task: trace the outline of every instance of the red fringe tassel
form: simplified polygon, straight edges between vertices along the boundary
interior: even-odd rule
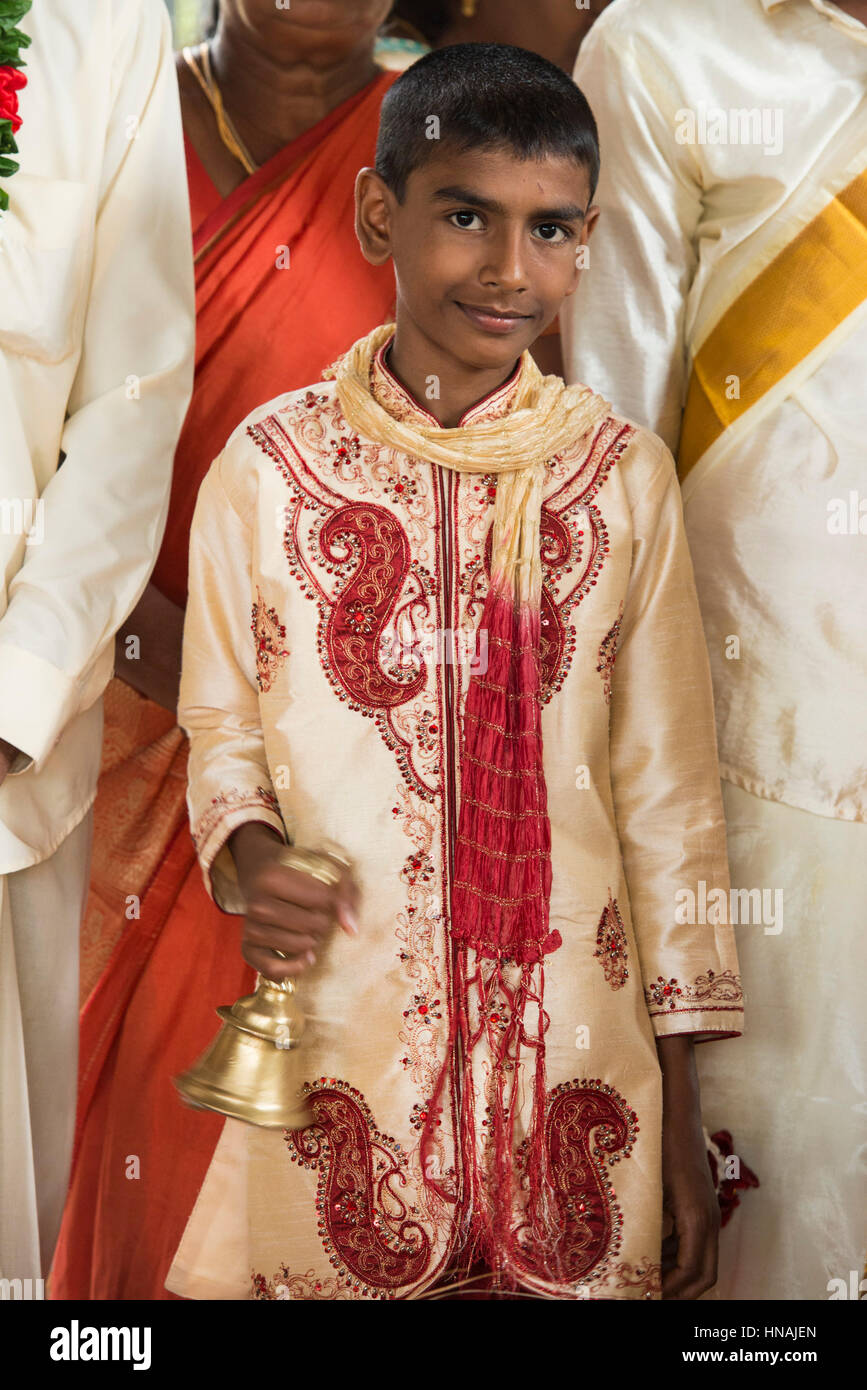
[[[545,1034],[549,1021],[544,1009],[544,956],[562,945],[560,934],[549,930],[550,832],[542,757],[540,686],[540,614],[493,578],[480,624],[488,643],[488,667],[471,678],[467,694],[461,767],[461,802],[452,891],[450,927],[454,951],[454,1006],[445,1060],[430,1101],[420,1146],[425,1180],[446,1200],[461,1201],[460,1243],[471,1259],[481,1257],[511,1286],[517,1284],[517,1229],[533,1247],[533,1263],[559,1282],[563,1267],[559,1252],[560,1224],[549,1172],[546,1118]],[[460,1107],[457,1136],[464,1186],[462,1194],[450,1193],[431,1177],[430,1146],[446,1080],[456,1058],[460,1071]],[[534,1052],[532,1118],[523,1150],[522,1175],[516,1174],[515,1128],[521,1105],[522,1048]],[[482,1129],[484,1154],[477,1137],[473,1061],[484,1038],[492,1074],[492,1103]],[[539,1020],[532,1036],[525,1027],[526,1006],[536,1006]],[[512,961],[521,967],[517,983],[510,983],[505,967]],[[515,1219],[522,1181],[526,1191],[526,1210]]]

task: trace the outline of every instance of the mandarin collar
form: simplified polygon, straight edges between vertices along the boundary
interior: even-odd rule
[[[374,398],[394,419],[425,427],[441,427],[433,415],[419,403],[394,375],[387,364],[386,357],[393,341],[393,336],[372,356],[370,372],[370,390]],[[520,358],[511,376],[497,388],[465,411],[457,425],[461,427],[499,418],[509,413],[513,406],[524,370],[524,361]]]

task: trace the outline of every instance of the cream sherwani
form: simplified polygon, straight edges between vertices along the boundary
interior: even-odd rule
[[[458,1199],[449,1205],[427,1188],[419,1161],[419,1138],[455,1007],[448,907],[460,791],[457,755],[471,662],[485,661],[479,619],[488,585],[495,479],[460,473],[373,443],[348,428],[330,381],[267,403],[238,428],[202,483],[194,521],[179,721],[190,736],[190,820],[208,891],[227,912],[243,911],[226,839],[237,826],[260,819],[298,843],[336,842],[354,859],[361,895],[359,939],[336,932],[302,986],[309,1031],[304,1063],[316,1123],[295,1137],[228,1121],[167,1283],[176,1292],[199,1298],[416,1298],[441,1275],[454,1245],[463,1181],[453,1138],[454,1076],[438,1127],[435,1178]],[[553,872],[550,924],[564,939],[545,964],[549,1146],[570,1252],[571,1280],[552,1289],[527,1251],[521,1275],[526,1287],[567,1297],[658,1298],[661,1220],[660,1079],[655,1038],[685,1032],[707,1040],[735,1035],[742,1027],[742,998],[731,928],[679,914],[678,890],[728,892],[728,874],[709,676],[672,457],[659,439],[604,411],[601,423],[548,463],[543,495],[542,722]],[[372,392],[394,419],[433,423],[386,368],[382,349],[372,361]],[[523,363],[504,386],[466,413],[462,425],[505,417],[518,387]],[[437,660],[440,636],[455,633],[455,661]],[[502,1000],[490,1010],[492,1028],[503,1024]]]
[[[103,690],[113,671],[115,632],[136,604],[147,582],[165,526],[174,449],[193,383],[194,309],[188,199],[168,15],[160,0],[37,0],[20,25],[33,41],[25,52],[27,84],[20,96],[19,171],[6,184],[11,206],[0,227],[0,508],[0,736],[22,750],[0,790],[0,1273],[9,1278],[45,1275],[62,1209],[74,1119],[77,1051],[78,923],[87,877],[90,822],[100,763]]]
[[[685,517],[713,675],[731,866],[735,886],[778,894],[782,912],[749,917],[738,938],[744,978],[754,1006],[750,1036],[701,1058],[707,1122],[732,1129],[737,1150],[761,1179],[723,1235],[720,1291],[728,1298],[826,1298],[828,1281],[863,1266],[865,1088],[860,974],[867,884],[867,509],[864,462],[867,428],[867,300],[863,300],[715,439],[681,466]],[[568,380],[587,380],[677,449],[691,368],[702,362],[717,326],[772,263],[867,170],[867,29],[824,0],[620,0],[596,23],[574,73],[597,116],[604,162],[598,198],[602,211],[588,270],[564,327]],[[742,352],[766,324],[757,314],[722,358],[727,393],[739,393]],[[826,297],[807,266],[778,297]],[[848,211],[854,247],[864,230]]]

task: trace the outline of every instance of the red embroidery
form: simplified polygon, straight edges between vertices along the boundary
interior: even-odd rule
[[[577,644],[576,627],[568,621],[573,610],[597,584],[609,548],[608,532],[599,510],[592,502],[635,432],[608,418],[600,428],[585,460],[562,488],[543,503],[540,520],[540,554],[543,576],[540,621],[540,702],[545,705],[563,687]],[[483,546],[483,560],[475,560],[461,581],[461,591],[469,595],[468,615],[482,602],[490,579],[493,527],[489,526]],[[562,585],[565,578],[574,573],[578,576]],[[488,501],[493,503],[496,489],[492,489]],[[565,587],[562,597],[557,594]]]
[[[649,1006],[674,1009],[676,1004],[676,997],[682,995],[682,990],[678,985],[677,977],[673,977],[667,980],[661,974],[645,991],[646,999]]]
[[[267,1280],[263,1274],[254,1271],[252,1275],[252,1296],[254,1300],[284,1300],[323,1301],[350,1300],[353,1296],[351,1280],[342,1281],[338,1276],[319,1277],[314,1270],[308,1270],[306,1274],[293,1274],[285,1263],[271,1280]]]
[[[410,547],[404,529],[390,511],[370,503],[351,503],[332,512],[319,532],[319,544],[325,561],[337,561],[341,542],[355,550],[358,565],[333,607],[326,626],[325,645],[330,667],[352,701],[365,710],[403,704],[417,695],[426,685],[426,673],[422,668],[409,681],[390,681],[380,669],[378,658],[383,630],[393,611],[410,567]]]
[[[560,1252],[562,1272],[558,1277],[548,1266],[548,1262],[526,1240],[527,1226],[519,1226],[515,1232],[518,1244],[517,1263],[532,1275],[557,1282],[582,1280],[593,1271],[597,1278],[601,1272],[599,1266],[617,1254],[621,1244],[622,1217],[607,1169],[630,1155],[639,1130],[637,1116],[615,1089],[598,1079],[565,1081],[549,1094],[546,1127],[551,1173],[562,1225]]]
[[[283,545],[290,573],[301,591],[318,606],[317,653],[325,675],[341,703],[373,719],[387,747],[395,754],[403,780],[426,801],[434,802],[437,792],[417,763],[431,763],[434,750],[416,746],[403,730],[411,720],[398,729],[392,716],[424,692],[428,673],[420,658],[385,667],[383,634],[390,620],[395,631],[403,614],[428,607],[433,585],[423,568],[413,561],[406,529],[389,509],[370,502],[347,502],[304,462],[300,448],[323,457],[331,431],[346,439],[346,423],[334,400],[312,413],[291,407],[248,428],[248,436],[274,461],[292,496],[286,508]],[[366,444],[368,472],[382,451]],[[337,595],[329,592],[320,580],[324,572],[336,581]]]
[[[597,671],[601,674],[603,682],[603,693],[606,704],[610,704],[612,673],[615,660],[623,613],[623,603],[621,602],[618,617],[600,644]]]
[[[680,985],[676,978],[667,980],[662,976],[645,989],[645,995],[651,1015],[661,1012],[711,1012],[740,1009],[744,1001],[740,977],[727,970],[718,974],[710,969],[697,977],[692,985]]]
[[[285,626],[280,623],[276,610],[265,605],[261,592],[257,587],[257,599],[252,608],[251,628],[256,644],[257,683],[261,691],[268,692],[273,682],[275,675],[289,653],[288,649],[281,646],[287,636]]]
[[[302,1131],[284,1133],[291,1159],[320,1172],[317,1199],[320,1235],[330,1261],[347,1286],[370,1297],[388,1298],[418,1281],[429,1267],[432,1241],[416,1217],[417,1208],[405,1205],[397,1190],[406,1183],[407,1156],[398,1142],[379,1131],[361,1092],[336,1078],[324,1078],[303,1088],[310,1102],[315,1122]]]
[[[540,535],[543,582],[541,605],[541,701],[546,704],[562,686],[569,671],[578,640],[576,626],[568,621],[573,610],[597,584],[605,558],[610,549],[608,533],[601,514],[593,501],[634,435],[634,429],[609,416],[601,424],[584,459],[574,470],[568,456],[555,456],[556,474],[567,473],[566,482],[543,502]],[[586,449],[586,440],[575,444],[579,453]],[[576,581],[565,578],[577,571]]]
[[[441,1000],[439,998],[429,999],[426,995],[417,994],[412,997],[409,1008],[403,1011],[403,1018],[410,1018],[416,1016],[426,1020],[433,1019],[439,1019],[443,1016],[440,1011]]]
[[[606,980],[614,991],[623,987],[629,975],[627,964],[627,942],[625,928],[616,901],[612,897],[609,889],[608,903],[603,911],[597,930],[597,948],[593,955],[601,961]]]
[[[243,792],[238,789],[233,788],[212,798],[210,805],[190,835],[198,853],[209,838],[215,828],[223,818],[242,808],[261,807],[281,816],[278,800],[271,790],[258,786],[254,792]]]
[[[612,1266],[606,1279],[583,1286],[589,1298],[611,1298],[611,1289],[641,1289],[644,1299],[661,1299],[662,1280],[661,1263],[644,1258],[637,1266],[625,1261],[618,1262]]]
[[[419,485],[417,481],[411,478],[405,473],[395,473],[384,482],[383,489],[385,493],[393,503],[410,502],[419,495]]]

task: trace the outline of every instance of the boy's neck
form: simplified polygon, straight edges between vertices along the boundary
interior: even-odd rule
[[[505,368],[474,368],[460,362],[418,332],[414,325],[406,326],[398,321],[394,338],[388,353],[388,368],[422,408],[432,415],[444,429],[456,427],[466,412],[505,383],[515,371],[514,360]]]

